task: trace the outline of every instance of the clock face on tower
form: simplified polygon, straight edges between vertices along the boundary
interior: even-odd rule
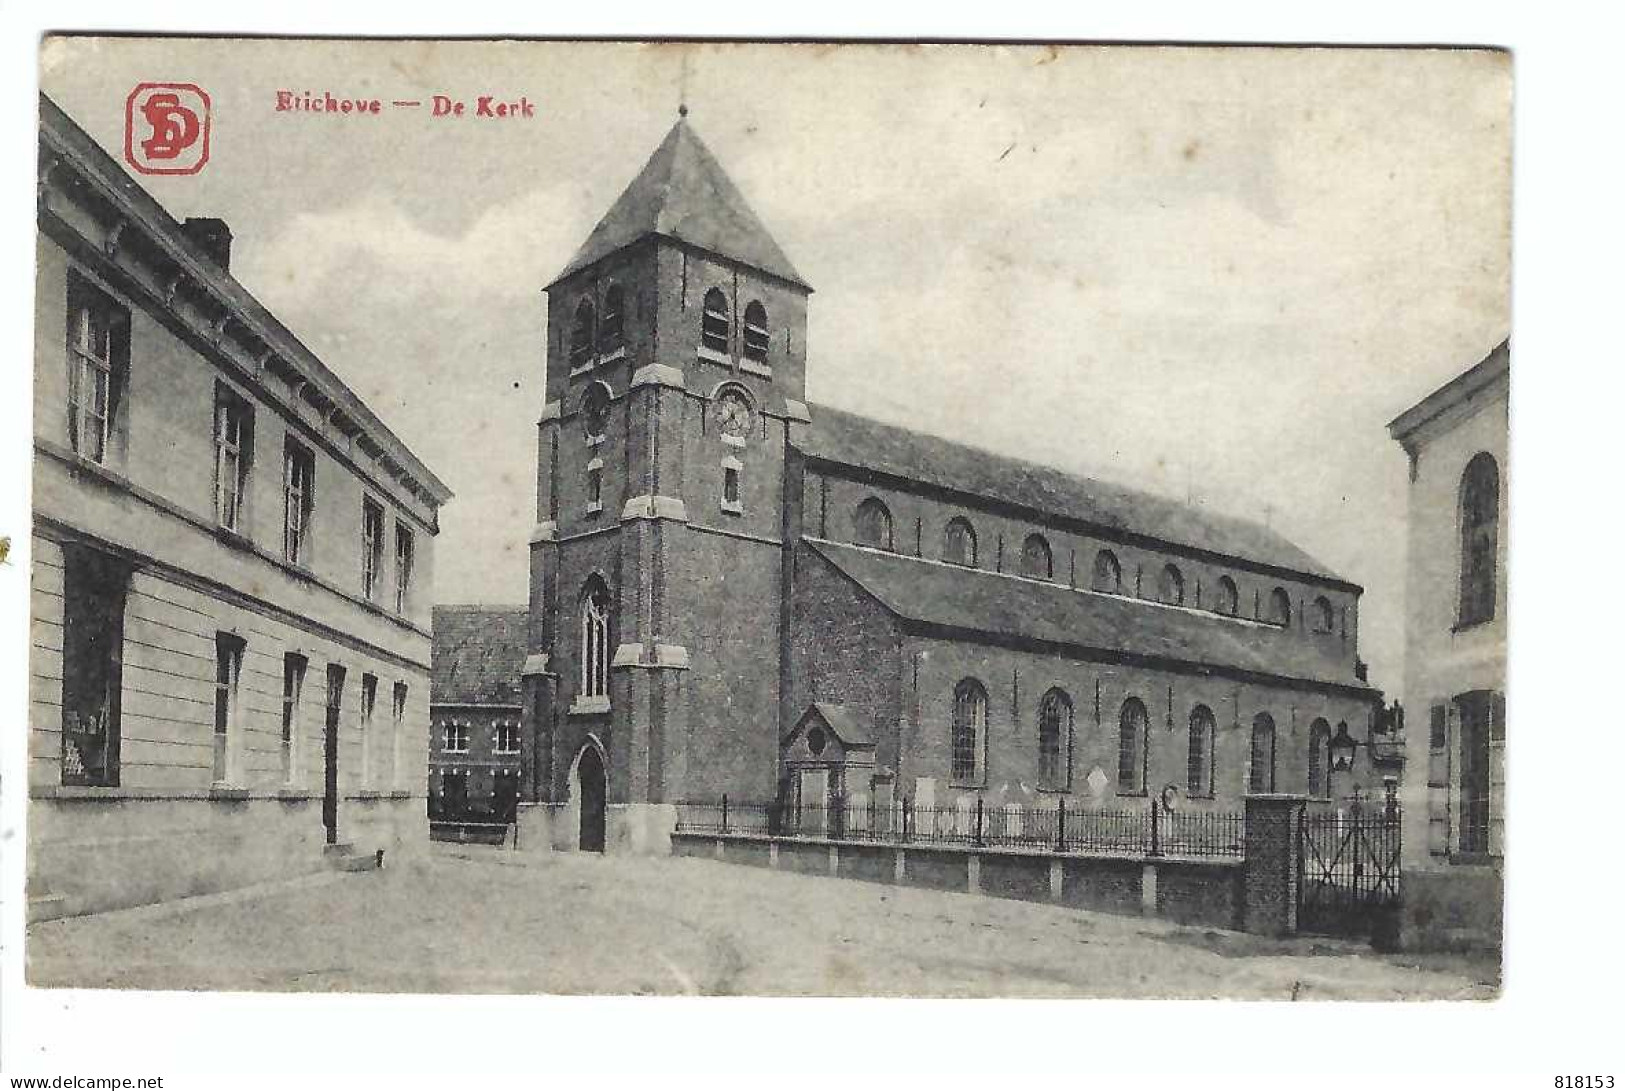
[[[741,391],[731,388],[723,391],[715,398],[712,407],[713,419],[722,435],[743,438],[749,434],[752,422],[752,411],[749,401]]]

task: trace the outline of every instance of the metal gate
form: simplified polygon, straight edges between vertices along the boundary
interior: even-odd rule
[[[1368,938],[1379,944],[1390,940],[1397,928],[1401,871],[1400,820],[1397,811],[1375,814],[1302,814],[1300,827],[1298,928],[1303,932]]]

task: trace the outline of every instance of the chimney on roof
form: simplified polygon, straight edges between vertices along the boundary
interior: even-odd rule
[[[185,233],[195,246],[224,270],[229,270],[232,233],[224,220],[212,217],[188,217],[182,225]]]

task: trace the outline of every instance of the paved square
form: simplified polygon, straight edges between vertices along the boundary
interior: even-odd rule
[[[438,845],[428,859],[372,873],[338,874],[251,892],[34,925],[28,932],[28,977],[36,985],[162,989],[337,990],[461,993],[626,993],[767,995],[1221,997],[1268,999],[1489,999],[1498,990],[1493,964],[1378,954],[1351,944],[1303,939],[1287,942],[1030,903],[783,873],[699,859],[540,855]]]

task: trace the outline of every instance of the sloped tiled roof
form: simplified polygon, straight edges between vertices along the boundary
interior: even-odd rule
[[[430,699],[432,704],[480,705],[521,705],[523,692],[521,674],[526,655],[528,611],[522,606],[438,605],[433,608],[433,632]]]
[[[809,456],[1078,520],[1105,528],[1347,584],[1345,580],[1281,535],[1262,525],[1127,487],[1074,474],[888,424],[828,406],[814,405],[810,410],[813,424],[794,440],[796,447]]]
[[[804,281],[727,174],[685,119],[679,118],[642,169],[601,220],[553,283],[650,234],[675,238],[744,263],[805,287]]]
[[[1175,661],[1196,666],[1369,689],[1354,676],[1351,662],[1318,648],[1301,632],[1120,596],[1074,590],[1064,585],[1023,579],[832,542],[809,539],[805,546],[830,563],[903,622],[938,626],[1000,638],[1037,641],[1135,657]]]
[[[792,737],[803,728],[815,711],[846,748],[872,748],[875,744],[872,727],[866,724],[847,706],[826,701],[814,701],[807,708],[787,737]]]

